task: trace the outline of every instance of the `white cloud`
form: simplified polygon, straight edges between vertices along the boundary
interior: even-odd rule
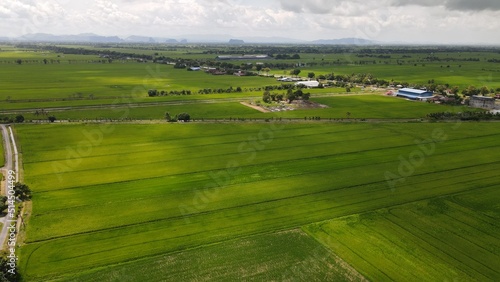
[[[230,34],[236,37],[259,36],[277,36],[311,40],[321,38],[356,37],[385,40],[395,38],[399,41],[419,40],[442,42],[466,40],[470,42],[485,41],[500,43],[496,30],[500,27],[500,0],[382,0],[378,1],[372,0],[255,0],[251,1],[235,0],[102,0],[79,1],[63,0],[10,0],[0,2],[0,36],[17,36],[30,32],[41,32],[63,34],[73,34],[90,32],[105,35],[137,35],[171,37],[188,33],[207,34]]]
[[[393,5],[403,5],[425,6],[429,7],[436,6],[442,6],[449,10],[470,11],[478,11],[489,10],[493,11],[496,10],[500,10],[500,1],[496,0],[473,0],[475,1],[467,0],[392,0]]]

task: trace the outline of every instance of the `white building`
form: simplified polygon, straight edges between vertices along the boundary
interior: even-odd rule
[[[308,88],[315,88],[319,87],[320,83],[317,81],[300,81],[302,82],[297,82],[296,85],[303,85],[307,87]]]

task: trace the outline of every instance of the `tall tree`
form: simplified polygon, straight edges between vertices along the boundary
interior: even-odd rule
[[[16,184],[15,182],[14,188],[15,196],[21,200],[21,201],[25,201],[31,199],[31,191],[28,185],[17,182]]]

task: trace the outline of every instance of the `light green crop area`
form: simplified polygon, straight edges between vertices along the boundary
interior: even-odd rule
[[[500,277],[499,264],[500,252],[500,243],[496,235],[500,232],[500,209],[491,202],[498,201],[498,184],[492,183],[479,190],[444,199],[440,198],[338,219],[327,222],[309,225],[305,229],[353,266],[358,269],[370,280],[376,281],[389,280],[399,281],[466,280],[497,281]]]
[[[27,242],[21,249],[21,270],[26,277],[34,281],[60,277],[80,271],[108,267],[115,264],[184,251],[191,248],[252,235],[294,228],[316,222],[446,195],[498,186],[500,181],[496,175],[500,168],[498,142],[500,130],[495,124],[374,124],[338,124],[324,125],[271,123],[267,124],[184,124],[140,125],[25,125],[17,127],[23,151],[26,181],[34,191],[32,216],[27,227]],[[424,148],[416,144],[424,142]]]
[[[289,231],[263,235],[235,240],[186,251],[138,261],[108,268],[104,271],[95,271],[66,278],[70,281],[95,282],[113,281],[119,276],[121,281],[136,281],[142,279],[149,281],[204,281],[208,280],[227,281],[249,280],[258,281],[286,281],[291,280],[314,281],[365,281],[358,273],[316,241],[298,229]]]

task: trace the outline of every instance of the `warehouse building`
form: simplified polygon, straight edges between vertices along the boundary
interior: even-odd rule
[[[297,82],[296,85],[300,86],[300,85],[304,86],[308,88],[315,88],[319,87],[320,83],[317,81],[300,81],[302,82]]]
[[[425,100],[429,99],[433,97],[433,92],[425,90],[421,90],[409,88],[403,88],[399,90],[398,89],[397,96],[400,97],[404,97],[413,100]]]

